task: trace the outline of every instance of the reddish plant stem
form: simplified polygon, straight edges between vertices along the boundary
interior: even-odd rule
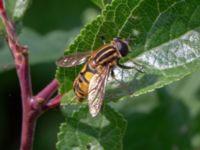
[[[43,108],[46,104],[47,103],[48,105],[48,100],[52,94],[56,91],[58,87],[58,83],[57,80],[54,80],[37,95],[34,97],[32,94],[32,88],[30,74],[29,66],[28,53],[28,48],[23,46],[18,43],[15,32],[14,28],[11,22],[8,18],[3,4],[3,0],[0,0],[0,14],[6,30],[8,42],[8,44],[11,50],[12,55],[15,62],[16,68],[17,73],[20,85],[22,102],[22,106],[23,110],[21,140],[21,144],[20,149],[23,150],[31,150],[32,148],[33,138],[37,119],[44,110]],[[45,107],[47,108],[47,109],[56,107],[60,102],[61,96],[59,96],[59,95],[50,101],[50,105]]]
[[[31,111],[33,112],[29,111],[23,111],[23,117],[22,126],[21,137],[21,141],[20,150],[30,150],[32,149],[33,141],[33,140],[35,129],[36,124],[37,120],[38,116],[39,118],[39,113],[37,112]],[[28,115],[24,113],[28,112]],[[30,107],[29,110],[31,110]]]
[[[32,95],[31,83],[30,79],[29,68],[28,54],[28,50],[26,47],[19,45],[15,34],[13,26],[11,22],[8,18],[5,9],[3,8],[3,4],[2,0],[0,0],[0,11],[2,19],[3,22],[6,28],[8,41],[9,46],[11,50],[11,52],[15,61],[16,68],[18,77],[19,78],[20,86],[22,94],[22,99],[25,100],[31,97]]]
[[[36,95],[36,99],[40,101],[38,102],[42,102],[49,99],[52,95],[53,94],[55,93],[59,85],[57,80],[55,79],[53,80],[42,90]]]
[[[32,91],[30,77],[29,68],[28,53],[28,49],[23,47],[18,44],[12,23],[10,21],[7,16],[5,9],[4,9],[2,3],[3,5],[2,0],[1,1],[1,14],[2,20],[5,26],[7,34],[8,43],[15,62],[16,68],[21,90],[22,106],[23,110],[22,125],[21,144],[20,150],[31,150],[33,138],[33,134],[35,129],[36,118],[37,118],[39,114],[37,113],[32,113],[31,110],[31,105],[30,100],[32,96]]]
[[[0,2],[0,10],[3,10],[4,9],[3,2],[2,0]]]
[[[62,96],[60,95],[58,95],[56,96],[49,101],[44,107],[43,109],[46,110],[57,107],[59,105],[62,98]]]
[[[42,90],[34,97],[34,100],[32,100],[32,105],[33,109],[40,109],[44,111],[44,110],[48,110],[49,109],[48,106],[45,106],[51,101],[53,101],[48,99],[55,93],[59,86],[58,81],[55,79],[53,80]],[[55,107],[59,105],[60,101],[56,101],[59,102],[56,106],[55,104]],[[58,95],[55,97],[59,96],[57,97],[61,97],[62,96]],[[51,108],[53,108],[52,106]]]

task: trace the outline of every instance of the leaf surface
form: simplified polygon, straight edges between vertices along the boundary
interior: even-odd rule
[[[173,0],[169,1],[153,0],[114,0],[95,20],[83,28],[80,34],[70,46],[65,50],[65,54],[76,53],[82,51],[94,50],[102,45],[101,37],[104,36],[107,43],[117,36],[130,40],[131,53],[127,56],[141,65],[144,69],[144,73],[140,73],[134,70],[118,70],[116,74],[118,78],[122,80],[121,83],[114,81],[108,84],[107,97],[111,100],[117,100],[128,95],[130,96],[143,94],[149,92],[180,79],[193,72],[199,70],[200,42],[200,1],[194,0]],[[75,74],[71,74],[69,69],[60,68],[57,72],[57,77],[61,84],[60,90],[64,94],[67,90],[65,81],[69,79],[73,80]],[[78,70],[77,68],[76,73],[77,75]]]
[[[60,132],[58,134],[58,138],[57,149],[60,150],[72,149],[81,150],[104,150],[102,149],[117,150],[122,149],[122,140],[125,132],[126,126],[127,125],[125,120],[109,106],[105,106],[102,112],[102,114],[99,114],[96,118],[92,118],[90,114],[88,112],[88,108],[86,107],[82,107],[78,109],[73,113],[72,117],[69,117],[67,111],[70,107],[65,107],[63,111],[66,118],[66,123],[61,124],[60,128]]]
[[[21,20],[29,6],[31,2],[31,0],[4,0],[4,5],[7,13],[9,17],[10,19],[11,17],[12,22],[16,22]],[[5,29],[1,19],[0,20],[0,37],[6,36],[3,34],[5,33]]]
[[[98,6],[99,8],[104,9],[107,3],[108,3],[112,0],[91,0],[94,4]]]
[[[74,41],[65,51],[65,55],[72,53],[76,53],[84,51],[92,51],[103,45],[100,37],[104,36],[107,44],[115,37],[120,37],[129,40],[130,52],[127,58],[123,59],[122,62],[126,62],[126,65],[136,65],[137,68],[142,68],[143,74],[133,69],[128,70],[117,68],[115,70],[116,78],[120,81],[110,80],[109,81],[107,86],[105,102],[124,99],[128,96],[137,96],[154,90],[181,79],[187,75],[199,70],[200,61],[199,57],[200,53],[200,1],[194,0],[172,0],[168,1],[156,0],[114,0],[112,3],[106,6],[101,15],[82,29],[80,34]],[[56,76],[59,81],[61,86],[60,91],[63,95],[66,91],[68,96],[64,97],[61,106],[65,111],[70,102],[71,104],[74,97],[73,91],[68,92],[72,87],[72,82],[81,68],[74,68],[58,68]],[[59,142],[62,142],[66,138],[59,136]],[[67,130],[63,131],[63,135],[67,134]],[[67,123],[62,127],[67,129]],[[133,61],[137,63],[132,64]],[[78,118],[75,115],[74,118]]]

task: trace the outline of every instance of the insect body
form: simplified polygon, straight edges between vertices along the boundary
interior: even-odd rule
[[[62,58],[57,61],[57,65],[61,67],[70,67],[81,64],[85,62],[86,62],[82,69],[76,78],[74,82],[73,87],[75,94],[78,100],[81,101],[86,98],[88,98],[88,100],[90,112],[92,116],[96,116],[100,110],[102,105],[105,93],[105,88],[107,80],[108,77],[110,73],[114,78],[114,74],[113,70],[115,66],[118,66],[122,68],[129,69],[133,67],[124,66],[119,63],[119,58],[124,57],[128,54],[128,44],[126,41],[122,40],[119,38],[115,38],[110,42],[112,43],[106,44],[104,45],[93,52],[88,52],[80,53],[73,55],[69,55]]]

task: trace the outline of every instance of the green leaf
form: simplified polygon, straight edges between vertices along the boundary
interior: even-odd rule
[[[133,113],[126,114],[126,118],[128,121],[128,126],[127,131],[125,135],[124,142],[124,149],[128,150],[137,149],[135,150],[146,149],[147,146],[149,150],[154,150],[185,149],[193,149],[191,146],[191,127],[192,121],[188,107],[181,100],[174,97],[168,94],[167,90],[163,87],[161,90],[157,90],[157,98],[159,102],[156,107],[147,113],[147,112],[138,111]],[[153,99],[146,99],[147,101]],[[127,111],[125,107],[124,112]],[[131,103],[128,104],[131,105]]]
[[[6,0],[5,2],[4,0],[6,10],[9,14],[10,17],[16,21],[22,18],[28,8],[31,3],[31,0]]]
[[[51,62],[55,62],[58,58],[62,56],[64,47],[70,43],[73,37],[77,34],[78,28],[67,32],[59,31],[54,31],[47,34],[43,36],[27,28],[24,28],[21,33],[19,37],[20,42],[26,45],[28,45],[29,49],[30,57],[30,64],[33,65],[40,63]],[[10,51],[7,45],[7,42],[3,41],[1,49],[0,47],[0,72],[9,70],[13,68],[14,67],[14,63],[11,56]]]
[[[198,79],[200,73],[199,71],[179,81],[174,83],[153,92],[136,97],[127,99],[125,101],[121,101],[117,103],[112,103],[112,107],[113,107],[123,113],[128,122],[128,126],[127,131],[124,138],[124,149],[128,150],[137,149],[145,149],[144,145],[150,149],[154,150],[159,149],[172,149],[176,147],[178,149],[198,149],[200,146],[199,138],[200,136],[200,109],[199,96],[200,82]]]
[[[12,21],[13,22],[15,23],[21,19],[23,18],[21,17],[23,17],[31,2],[31,0],[4,0],[4,4],[6,11],[7,12],[9,17]],[[0,37],[4,36],[5,31],[4,26],[1,19],[0,20]]]
[[[125,131],[127,122],[122,118],[122,116],[115,112],[111,107],[107,106],[105,106],[101,115],[100,113],[97,117],[93,118],[91,116],[88,112],[88,108],[87,107],[83,107],[78,110],[70,117],[68,115],[65,111],[68,111],[68,107],[63,108],[64,115],[66,118],[66,122],[60,125],[60,131],[58,134],[58,138],[57,149],[60,150],[72,149],[83,150],[93,149],[97,150],[104,150],[102,149],[109,150],[118,150],[122,149],[122,141]]]
[[[15,6],[13,12],[13,17],[16,21],[17,18],[17,20],[21,19],[28,8],[30,3],[31,3],[31,0],[17,0],[15,4]]]
[[[108,2],[108,0],[91,0],[94,4],[98,6],[99,8],[104,9],[106,5]]]
[[[104,0],[91,0],[92,2],[100,8],[103,9],[105,7]]]
[[[119,70],[116,76],[124,82],[121,83],[114,81],[108,84],[107,97],[110,100],[116,100],[128,95],[140,95],[149,92],[180,79],[193,72],[199,70],[200,57],[200,1],[196,0],[177,0],[165,1],[159,0],[155,1],[149,0],[114,0],[112,4],[108,5],[101,15],[83,29],[80,34],[70,46],[65,50],[65,54],[78,52],[88,50],[94,50],[102,45],[101,37],[102,35],[106,38],[106,42],[110,42],[114,37],[118,36],[127,39],[133,39],[130,43],[131,51],[128,57],[134,60],[144,67],[144,73],[139,73],[134,70]],[[63,81],[74,78],[69,76],[68,69],[58,69],[57,74],[58,79],[61,83],[61,92],[63,93],[67,91],[66,86]]]

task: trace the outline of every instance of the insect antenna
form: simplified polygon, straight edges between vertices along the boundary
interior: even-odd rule
[[[129,45],[133,40],[134,42],[134,38],[131,37],[131,35],[130,33],[127,39],[125,39],[126,44]]]
[[[133,67],[132,65],[129,69],[131,68],[136,70],[137,71],[141,73],[145,73],[144,69],[144,65],[140,64],[134,60],[132,59],[128,56],[127,55],[128,60],[133,64],[135,65]]]

